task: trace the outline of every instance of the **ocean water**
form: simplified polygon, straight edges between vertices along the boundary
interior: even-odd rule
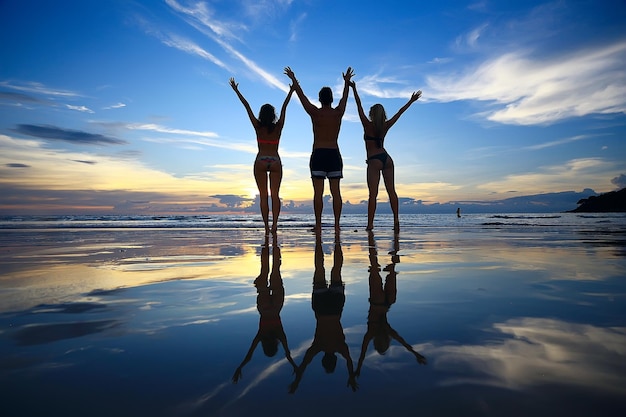
[[[0,229],[50,229],[69,228],[73,229],[96,228],[203,228],[207,229],[226,228],[244,228],[248,229],[263,228],[262,220],[259,214],[228,215],[155,216],[143,215],[115,215],[99,216],[87,215],[31,216],[0,216]],[[626,215],[622,213],[581,214],[575,213],[490,213],[476,214],[472,213],[458,217],[454,214],[411,214],[401,215],[401,227],[406,228],[457,227],[466,228],[520,227],[569,227],[580,228],[588,227],[604,230],[623,228],[626,224]],[[279,223],[281,228],[287,229],[312,227],[314,223],[313,215],[296,215],[282,214]],[[365,227],[367,217],[363,214],[342,215],[341,222],[342,228],[347,230]],[[382,229],[394,226],[392,215],[381,214],[376,216],[375,226]],[[331,227],[334,223],[332,216],[325,214],[323,218],[323,227]]]
[[[320,236],[310,232],[312,216],[281,216],[278,235],[266,238],[259,216],[96,216],[0,217],[0,416],[62,416],[320,416],[415,416],[623,416],[626,406],[626,214],[528,214],[401,215],[401,232],[393,234],[391,216],[377,216],[373,233],[364,232],[365,215],[343,216],[341,235],[335,235],[330,215]],[[320,305],[315,302],[315,289],[334,284],[346,297]],[[264,351],[262,337],[278,344]],[[323,362],[324,350],[334,353]]]

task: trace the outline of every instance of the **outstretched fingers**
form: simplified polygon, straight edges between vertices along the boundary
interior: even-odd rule
[[[343,72],[343,77],[346,82],[350,82],[350,79],[354,76],[354,72],[352,68],[350,67],[349,66],[344,74]]]

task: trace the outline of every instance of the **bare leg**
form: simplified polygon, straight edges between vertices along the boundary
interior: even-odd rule
[[[384,182],[389,198],[389,200],[394,219],[394,231],[399,233],[399,206],[398,197],[395,188],[394,171],[394,167],[393,160],[389,156],[386,166],[383,171],[383,176]]]
[[[315,218],[315,222],[314,231],[321,231],[321,219],[323,207],[323,199],[324,183],[324,179],[317,178],[313,178],[312,180],[314,191],[313,203]]]
[[[377,197],[379,185],[380,177],[380,171],[382,168],[382,162],[376,159],[368,161],[367,172],[367,183],[369,192],[368,207],[368,220],[366,230],[373,230],[373,223],[376,209],[377,201]]]
[[[263,221],[265,226],[265,230],[266,234],[269,234],[269,207],[268,203],[267,176],[266,170],[255,164],[254,173],[255,178],[259,192],[260,196],[260,209]]]
[[[274,162],[271,167],[269,177],[270,183],[270,187],[272,206],[272,231],[274,234],[277,230],[278,218],[280,213],[281,207],[281,203],[279,195],[279,191],[283,173],[282,170],[282,166],[279,162]]]
[[[335,223],[334,224],[336,232],[340,229],[340,218],[342,210],[342,199],[340,191],[340,181],[339,177],[334,179],[329,179],[331,195],[333,200],[333,210]]]

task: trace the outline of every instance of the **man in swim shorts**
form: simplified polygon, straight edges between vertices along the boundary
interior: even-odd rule
[[[342,201],[339,182],[342,177],[343,164],[338,144],[338,139],[342,118],[345,112],[349,89],[349,83],[354,74],[350,66],[344,74],[343,72],[344,86],[342,97],[336,108],[332,108],[333,97],[331,87],[323,87],[319,93],[321,109],[312,104],[305,95],[290,67],[285,67],[285,73],[291,80],[304,109],[311,118],[313,130],[313,149],[310,161],[311,176],[314,190],[313,202],[315,217],[315,225],[314,230],[317,232],[321,231],[321,219],[323,208],[324,179],[328,178],[333,202],[333,210],[335,222],[335,230],[339,231],[340,218],[342,207]]]

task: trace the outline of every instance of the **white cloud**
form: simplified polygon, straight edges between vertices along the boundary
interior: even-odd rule
[[[71,110],[88,113],[94,113],[94,111],[85,106],[81,106],[67,105],[66,103],[66,107]]]
[[[359,93],[373,96],[379,98],[383,98],[387,99],[392,98],[404,98],[408,99],[414,91],[418,89],[410,89],[410,87],[406,87],[406,81],[395,78],[396,77],[382,76],[379,73],[374,75],[368,75],[361,78],[357,81],[357,86]]]
[[[493,192],[504,193],[510,190],[516,190],[522,194],[534,194],[546,192],[559,192],[565,190],[575,190],[583,188],[596,188],[600,183],[609,186],[608,179],[618,175],[617,167],[613,163],[601,158],[579,158],[567,162],[563,164],[543,167],[535,172],[508,175],[501,180],[481,184],[476,188]]]
[[[227,52],[242,63],[254,73],[262,78],[269,85],[280,89],[286,93],[289,89],[288,85],[282,82],[274,76],[260,67],[254,62],[241,53],[231,45],[229,41],[236,38],[230,28],[237,25],[224,23],[213,18],[213,13],[208,8],[205,3],[197,2],[194,6],[188,7],[184,7],[174,0],[167,0],[167,4],[176,11],[183,14],[189,24],[211,39],[223,48]],[[186,52],[192,52],[199,53],[198,49],[188,45]],[[238,24],[238,31],[246,28]]]
[[[530,150],[539,150],[555,146],[566,144],[577,141],[583,140],[592,137],[591,135],[579,135],[575,136],[557,140],[529,146],[523,149]]]
[[[47,87],[41,83],[35,82],[29,82],[22,85],[17,85],[9,82],[3,81],[5,82],[0,82],[0,86],[20,91],[39,94],[51,96],[66,97],[81,97],[78,93],[67,90],[54,89]]]
[[[595,114],[626,113],[626,72],[622,70],[626,58],[626,41],[621,41],[593,49],[586,49],[547,58],[540,58],[523,51],[511,52],[488,60],[460,74],[446,75],[435,75],[427,77],[429,97],[439,101],[472,100],[487,101],[493,105],[484,112],[484,116],[489,120],[501,123],[527,125],[553,123],[566,118]]]
[[[102,108],[106,110],[112,109],[115,109],[122,108],[126,107],[126,104],[120,102],[121,103],[119,103],[109,106]]]
[[[166,45],[175,48],[192,55],[196,55],[202,58],[214,63],[216,65],[225,69],[228,69],[227,65],[210,53],[198,45],[191,41],[183,38],[174,34],[169,34],[165,37],[162,37],[161,41]]]
[[[444,383],[448,385],[472,383],[514,389],[544,386],[549,383],[589,387],[619,393],[626,394],[626,379],[623,372],[618,371],[623,365],[626,354],[626,328],[622,327],[603,328],[585,324],[569,323],[557,320],[538,318],[520,318],[493,325],[494,330],[510,337],[497,342],[480,345],[448,346],[436,347],[430,352],[426,352],[427,357],[435,356],[434,367],[460,373],[463,377],[450,377]]]

